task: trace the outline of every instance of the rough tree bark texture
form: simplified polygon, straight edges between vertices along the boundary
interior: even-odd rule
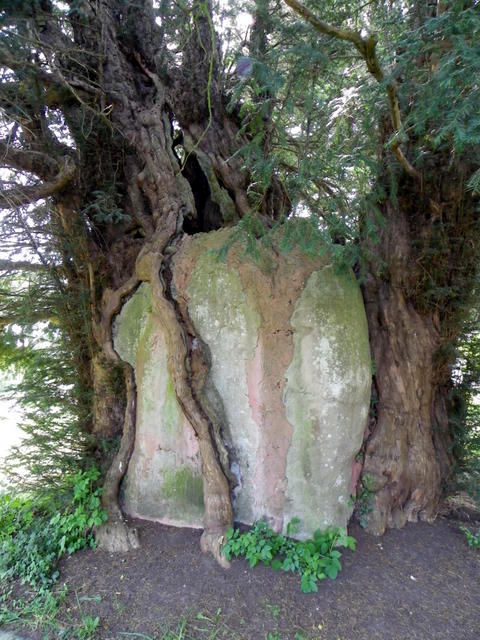
[[[453,463],[446,402],[451,383],[451,361],[439,358],[439,349],[453,346],[462,323],[461,310],[467,300],[472,280],[477,267],[478,251],[470,236],[478,233],[476,207],[472,197],[465,191],[465,177],[471,175],[476,167],[466,158],[454,158],[452,153],[429,147],[428,140],[417,141],[425,158],[421,168],[412,165],[408,157],[415,157],[415,140],[408,140],[402,121],[416,97],[402,95],[394,73],[386,74],[376,51],[377,37],[328,24],[298,0],[283,0],[319,33],[351,43],[362,57],[369,72],[385,89],[389,110],[387,118],[379,123],[381,151],[379,185],[387,195],[379,205],[384,221],[378,232],[378,241],[373,245],[365,234],[360,239],[365,255],[369,255],[368,276],[364,291],[378,398],[373,433],[366,434],[364,476],[372,476],[375,495],[367,521],[371,531],[382,534],[388,526],[403,526],[405,521],[434,518],[444,480],[448,478]],[[406,17],[415,29],[437,12],[437,3],[412,2]],[[432,65],[427,55],[417,63],[425,68]],[[368,211],[370,223],[376,226],[375,215]],[[391,188],[392,177],[397,189]]]
[[[220,551],[224,533],[233,521],[229,483],[220,460],[225,452],[219,452],[215,441],[213,425],[194,390],[202,386],[205,373],[192,365],[191,345],[197,340],[176,306],[169,290],[170,283],[169,262],[186,219],[191,229],[200,231],[236,221],[248,211],[247,194],[248,177],[234,153],[242,142],[237,139],[238,128],[226,113],[216,82],[216,49],[209,2],[193,3],[194,26],[184,47],[184,64],[173,77],[161,77],[158,72],[161,41],[147,2],[141,3],[141,20],[137,11],[113,0],[89,3],[89,31],[76,26],[78,43],[90,47],[100,34],[104,57],[101,75],[105,103],[113,105],[108,118],[113,129],[120,132],[125,142],[117,168],[127,186],[123,206],[141,232],[142,242],[130,243],[130,273],[126,267],[114,277],[109,273],[110,286],[105,289],[100,312],[95,314],[96,339],[103,355],[116,365],[120,361],[112,346],[112,321],[126,296],[142,281],[151,282],[154,308],[164,329],[168,353],[168,365],[177,397],[199,440],[204,480],[205,528],[201,542],[202,550],[211,552],[221,565],[228,566]],[[104,503],[110,521],[97,532],[99,541],[106,549],[123,551],[137,544],[135,536],[127,530],[118,505],[118,489],[132,451],[134,434],[135,387],[131,368],[124,364],[127,404],[120,448],[105,478]],[[109,260],[116,262],[128,238],[111,242]],[[180,143],[188,160],[183,168],[174,149]],[[174,119],[180,124],[182,134],[180,142],[173,141]],[[271,205],[281,214],[283,190],[276,190],[280,198]]]
[[[378,399],[374,409],[376,416],[375,428],[367,444],[363,474],[373,476],[375,496],[374,508],[368,519],[369,528],[376,533],[383,533],[386,527],[401,527],[408,521],[433,519],[441,492],[441,481],[448,469],[441,466],[439,458],[450,460],[446,451],[437,451],[434,442],[433,406],[435,394],[436,375],[434,357],[440,343],[438,330],[429,316],[421,316],[395,285],[372,279],[364,290]]]
[[[382,534],[387,527],[401,527],[408,521],[431,520],[435,517],[442,491],[452,471],[452,438],[448,417],[448,393],[452,389],[451,374],[452,360],[442,356],[442,350],[452,345],[461,326],[461,305],[467,301],[477,253],[469,237],[475,225],[475,201],[465,190],[464,178],[471,168],[436,159],[437,164],[427,168],[421,181],[407,176],[400,177],[396,199],[387,197],[381,206],[385,219],[377,244],[363,243],[371,256],[368,278],[363,290],[368,320],[377,394],[372,432],[367,434],[363,475],[373,477],[373,508],[367,517],[367,526],[373,533]]]

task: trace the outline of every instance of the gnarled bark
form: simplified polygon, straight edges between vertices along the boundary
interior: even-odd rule
[[[408,521],[425,520],[430,521],[435,517],[445,472],[440,463],[439,457],[451,459],[445,450],[439,451],[434,441],[434,410],[436,383],[435,354],[440,342],[439,332],[429,316],[422,316],[405,298],[401,291],[383,282],[376,281],[368,283],[364,291],[378,397],[375,428],[367,444],[363,475],[373,477],[374,507],[367,517],[367,527],[379,535],[388,527],[401,527]]]
[[[112,552],[125,552],[139,546],[136,530],[127,526],[118,501],[118,494],[121,482],[126,472],[133,449],[135,440],[136,394],[135,376],[132,367],[127,363],[123,361],[123,368],[125,382],[126,400],[125,413],[120,444],[107,472],[104,481],[102,495],[102,504],[107,516],[107,522],[99,526],[96,531],[96,538],[99,547]],[[128,281],[114,291],[107,289],[104,293],[101,313],[94,326],[95,339],[102,350],[103,357],[110,361],[112,366],[119,365],[122,361],[113,347],[112,326],[114,315],[120,310],[123,299],[133,291],[139,282],[134,274]]]
[[[478,247],[470,238],[471,231],[476,228],[474,198],[464,190],[462,176],[471,172],[471,168],[459,163],[450,163],[439,157],[420,182],[407,176],[397,176],[397,193],[390,198],[388,193],[381,207],[385,220],[375,245],[363,236],[363,245],[369,256],[368,277],[363,287],[378,397],[372,431],[366,439],[363,475],[372,477],[372,509],[367,516],[367,526],[373,533],[382,534],[387,527],[401,527],[408,521],[435,519],[440,498],[453,470],[452,433],[448,415],[447,396],[452,387],[451,375],[453,346],[462,324],[462,308],[467,305],[478,259]],[[378,176],[383,185],[388,184],[388,160],[384,157],[384,174]]]
[[[202,552],[211,552],[220,565],[226,568],[229,564],[221,553],[221,547],[224,542],[224,534],[233,522],[233,512],[231,503],[229,483],[224,473],[217,453],[208,418],[197,399],[194,392],[195,384],[192,380],[193,372],[189,362],[189,349],[187,343],[187,335],[174,303],[169,297],[162,275],[168,267],[168,258],[164,257],[165,251],[176,235],[177,219],[171,215],[171,220],[155,238],[150,251],[144,253],[137,263],[137,274],[144,280],[148,280],[152,288],[153,309],[158,315],[164,330],[164,335],[168,353],[167,366],[173,381],[176,397],[184,413],[198,437],[199,447],[202,460],[203,488],[205,512],[204,517],[204,530],[201,540]]]
[[[126,388],[126,400],[125,417],[122,435],[119,448],[106,475],[103,487],[102,498],[102,505],[107,514],[107,522],[96,529],[96,539],[99,547],[110,552],[125,552],[139,547],[138,535],[136,529],[127,526],[118,503],[118,493],[121,481],[126,471],[133,450],[135,437],[136,392],[134,372],[128,363],[124,363],[124,369]]]
[[[249,212],[248,189],[250,178],[237,151],[243,146],[239,124],[226,108],[217,73],[217,52],[210,0],[194,0],[178,39],[185,45],[182,59],[173,56],[165,40],[165,29],[157,25],[151,0],[128,3],[118,0],[87,0],[60,16],[51,2],[19,9],[24,39],[35,33],[35,57],[18,46],[18,58],[4,55],[2,62],[26,84],[22,95],[22,151],[4,146],[6,165],[39,172],[41,183],[5,193],[0,206],[21,205],[42,197],[55,196],[57,223],[65,237],[74,243],[61,252],[63,273],[84,297],[82,312],[91,313],[89,332],[82,323],[71,332],[74,340],[83,341],[82,370],[87,383],[98,395],[108,384],[108,367],[124,367],[126,404],[121,444],[105,477],[103,504],[110,521],[96,532],[100,545],[110,550],[127,550],[139,542],[125,526],[117,494],[135,442],[135,374],[114,350],[111,326],[126,297],[143,281],[150,282],[154,295],[154,308],[164,327],[168,353],[168,365],[179,403],[197,435],[202,458],[204,481],[205,529],[201,546],[226,565],[220,550],[223,532],[233,521],[229,484],[219,458],[227,468],[226,453],[218,454],[211,417],[198,396],[205,372],[196,369],[191,345],[196,341],[192,326],[188,339],[184,319],[169,290],[169,262],[177,237],[187,230],[184,220],[189,219],[190,231],[202,231],[233,223]],[[109,391],[92,405],[96,424],[88,429],[99,438],[109,434],[109,411],[114,407],[116,423],[119,405],[108,403]],[[289,205],[284,189],[274,179],[262,212],[270,220],[285,213]],[[60,112],[76,150],[69,153],[57,139],[46,115],[48,108]],[[5,86],[0,100],[7,116],[17,122],[17,104],[10,96],[21,88],[14,77],[14,85]],[[81,243],[72,231],[81,220]],[[174,143],[174,127],[182,129]],[[70,21],[68,30],[60,20]]]

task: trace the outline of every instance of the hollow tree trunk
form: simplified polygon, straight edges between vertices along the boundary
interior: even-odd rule
[[[224,451],[219,451],[215,435],[216,424],[197,391],[202,387],[205,371],[195,366],[191,345],[199,343],[190,324],[188,326],[169,289],[171,280],[170,261],[177,240],[188,226],[191,231],[203,231],[231,224],[249,212],[247,193],[249,177],[237,152],[244,142],[239,134],[239,127],[225,109],[223,97],[217,83],[217,54],[210,2],[195,0],[192,5],[192,28],[184,45],[183,66],[175,70],[174,76],[165,79],[159,54],[160,38],[147,1],[134,8],[123,7],[116,13],[110,10],[117,2],[104,0],[92,13],[92,20],[101,16],[103,47],[102,87],[113,107],[110,117],[113,128],[122,132],[122,140],[128,141],[121,150],[126,194],[123,205],[144,238],[137,244],[135,266],[125,273],[123,284],[105,290],[101,310],[96,320],[97,340],[105,357],[115,364],[120,359],[113,349],[112,322],[124,299],[142,282],[150,282],[153,294],[153,311],[159,315],[168,351],[167,361],[178,402],[196,434],[202,460],[203,486],[205,511],[201,550],[211,552],[220,564],[227,565],[220,551],[224,533],[234,520]],[[117,501],[119,482],[128,465],[131,447],[122,444],[106,478],[104,502],[112,518],[121,528],[121,515]],[[263,213],[267,219],[283,214],[288,203],[284,190],[279,187]],[[128,400],[124,434],[131,433],[130,404]],[[174,121],[181,127],[181,135],[174,141]],[[182,167],[176,147],[180,144],[185,159]],[[85,33],[80,37],[84,46],[92,35]],[[120,253],[117,247],[112,263],[117,263]],[[126,386],[132,388],[127,373]],[[119,14],[125,24],[118,25]],[[123,40],[126,30],[129,36],[127,41]],[[116,546],[123,551],[123,543]]]
[[[222,566],[228,567],[228,563],[221,552],[225,531],[233,524],[233,510],[231,505],[230,488],[216,449],[211,423],[195,393],[198,383],[195,379],[195,368],[191,366],[190,355],[186,328],[181,315],[177,310],[167,283],[170,278],[169,263],[175,241],[179,234],[179,217],[184,206],[181,199],[177,206],[173,206],[170,199],[170,209],[162,226],[154,233],[151,241],[140,254],[136,266],[136,274],[140,281],[148,281],[152,287],[153,310],[158,316],[162,327],[167,348],[167,366],[172,379],[176,396],[178,401],[197,436],[202,463],[203,491],[205,509],[204,518],[204,530],[201,540],[202,551],[211,553]]]

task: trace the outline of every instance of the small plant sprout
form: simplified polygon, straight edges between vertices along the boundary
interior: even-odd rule
[[[469,546],[475,549],[480,549],[480,528],[474,535],[466,526],[462,525],[459,528],[465,535],[467,542]]]

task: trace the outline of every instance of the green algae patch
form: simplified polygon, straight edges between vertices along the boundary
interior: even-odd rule
[[[203,338],[209,343],[210,334],[214,334],[220,329],[225,339],[235,341],[235,336],[243,336],[241,353],[235,353],[235,360],[243,359],[252,360],[258,337],[258,330],[261,323],[261,319],[258,313],[249,306],[247,297],[243,289],[241,279],[238,273],[226,264],[218,260],[212,252],[208,251],[200,256],[195,266],[187,291],[190,301],[189,307],[196,327],[200,329]]]
[[[193,516],[198,517],[199,514],[203,514],[204,505],[203,498],[203,482],[201,477],[193,473],[189,467],[184,466],[176,469],[166,470],[163,473],[161,492],[161,497],[168,502],[167,509],[168,515],[177,519],[183,518],[188,521]]]
[[[136,355],[140,337],[145,327],[147,320],[151,313],[152,305],[151,286],[144,282],[127,301],[123,306],[121,312],[117,317],[114,323],[113,328],[114,343],[115,349],[122,359],[126,361],[132,366],[136,367]]]
[[[165,396],[162,413],[162,426],[165,432],[170,435],[178,433],[181,416],[180,415],[180,408],[175,393],[173,381],[169,373],[167,376],[167,380],[165,390]]]
[[[294,331],[294,355],[287,371],[284,398],[288,419],[293,427],[293,435],[287,457],[287,505],[285,519],[299,515],[306,532],[313,526],[345,526],[350,514],[348,495],[351,464],[360,447],[367,418],[370,389],[370,354],[366,317],[360,290],[352,274],[336,274],[330,265],[311,275],[297,302],[290,322]]]

